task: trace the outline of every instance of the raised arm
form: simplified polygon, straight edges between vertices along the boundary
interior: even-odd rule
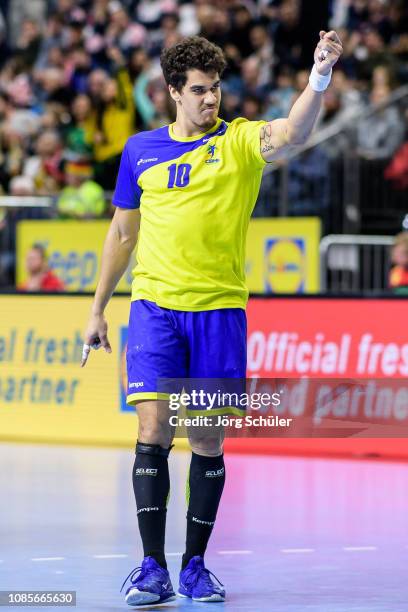
[[[111,349],[107,335],[107,323],[104,316],[104,311],[120,279],[128,266],[132,253],[136,245],[140,223],[140,214],[139,209],[126,209],[116,208],[115,213],[108,231],[103,248],[100,276],[96,290],[87,329],[84,336],[85,345],[90,346],[99,344],[109,353]],[[88,354],[84,354],[81,366],[85,365]]]
[[[322,96],[330,81],[332,68],[341,55],[343,48],[339,37],[335,31],[326,32],[320,31],[320,40],[315,50],[314,57],[315,63],[309,80],[309,84],[294,104],[287,118],[271,121],[262,126],[260,132],[260,149],[262,157],[269,162],[281,159],[297,146],[304,144],[311,134],[321,107]]]

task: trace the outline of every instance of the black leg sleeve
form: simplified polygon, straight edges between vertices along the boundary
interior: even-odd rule
[[[162,567],[167,568],[164,552],[165,548],[165,535],[167,504],[170,488],[168,461],[169,449],[164,449],[158,445],[143,444],[138,443],[136,447],[136,456],[133,469],[133,485],[136,502],[139,528],[144,550],[144,556],[152,556]]]
[[[192,453],[192,456],[188,481],[189,501],[187,515],[186,551],[183,556],[182,567],[184,568],[192,557],[198,555],[203,557],[212,532],[225,482],[225,468],[223,455],[215,457],[206,457]]]

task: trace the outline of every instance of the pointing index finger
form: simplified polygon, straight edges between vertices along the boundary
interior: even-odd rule
[[[82,355],[81,363],[81,367],[84,367],[87,361],[91,348],[92,347],[88,344],[83,344]]]

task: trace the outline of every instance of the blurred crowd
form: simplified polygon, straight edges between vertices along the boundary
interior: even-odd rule
[[[306,85],[316,41],[305,38],[305,8],[300,0],[260,0],[256,2],[236,0],[204,0],[188,1],[162,0],[50,0],[44,3],[44,20],[23,16],[15,41],[8,37],[5,16],[0,21],[0,185],[3,192],[15,195],[50,194],[68,188],[60,214],[70,214],[73,191],[89,180],[107,191],[113,190],[121,152],[126,139],[134,132],[164,125],[174,120],[174,111],[160,71],[159,56],[162,48],[172,45],[186,35],[199,34],[222,46],[229,61],[223,82],[222,116],[228,120],[240,115],[253,119],[286,116],[295,98]],[[397,85],[408,81],[408,9],[404,0],[333,0],[330,5],[330,26],[337,29],[344,43],[344,55],[335,73],[333,85],[326,94],[320,126],[347,119],[367,104],[381,102]],[[388,111],[380,126],[377,121],[373,130],[361,125],[358,145],[365,156],[388,156],[399,145],[402,118]],[[82,214],[100,214],[100,203],[89,205],[86,197]]]
[[[387,99],[398,86],[408,83],[408,5],[406,0],[331,0],[317,3],[297,0],[35,0],[35,15],[29,3],[18,0],[0,0],[0,193],[18,196],[56,195],[58,217],[94,218],[111,214],[104,195],[114,189],[122,149],[128,137],[139,131],[159,127],[174,120],[174,109],[161,73],[159,59],[161,50],[174,44],[186,35],[203,35],[223,48],[228,61],[223,80],[221,116],[228,121],[238,116],[269,120],[287,115],[291,106],[307,83],[320,28],[335,28],[343,41],[344,53],[335,70],[331,87],[326,93],[318,127],[322,129],[346,125],[362,111]],[[328,147],[318,147],[290,167],[289,198],[292,203],[291,214],[319,214],[330,198],[327,183],[318,182],[327,174],[327,164],[344,144],[340,138]],[[387,107],[360,122],[355,147],[362,160],[389,159],[403,143],[408,117],[395,107]],[[303,177],[314,177],[320,193],[302,199]],[[17,27],[11,28],[13,5],[20,9]],[[24,212],[9,213],[9,223],[16,223]],[[255,212],[260,215],[270,214],[274,211],[260,205]],[[0,232],[7,222],[0,213]]]

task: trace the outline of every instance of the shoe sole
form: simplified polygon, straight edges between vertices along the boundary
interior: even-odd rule
[[[214,594],[208,597],[201,598],[197,598],[191,597],[182,593],[178,592],[177,596],[184,598],[192,599],[193,601],[202,602],[208,602],[212,603],[219,602],[224,602],[225,598],[218,594]]]
[[[193,601],[202,602],[216,603],[217,602],[224,602],[225,598],[218,594],[214,594],[208,597],[198,598],[194,598],[193,596]]]
[[[156,594],[148,592],[139,591],[136,589],[133,590],[127,595],[125,600],[127,604],[131,606],[144,605],[160,605],[166,603],[175,599],[175,594],[170,596],[165,599],[160,599],[160,596]]]

